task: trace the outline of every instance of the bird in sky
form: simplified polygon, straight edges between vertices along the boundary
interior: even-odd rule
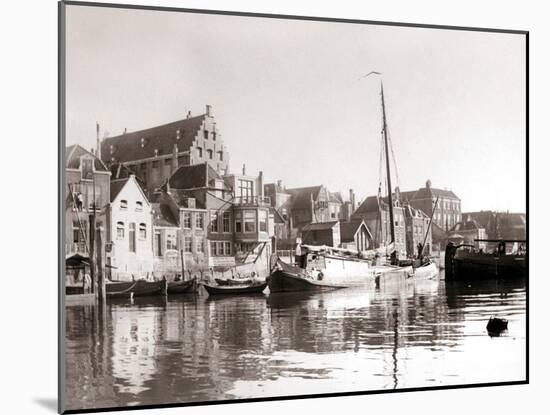
[[[372,71],[367,74],[359,78],[358,77],[358,81],[369,76],[374,74],[375,75],[382,75],[382,73],[376,71]]]

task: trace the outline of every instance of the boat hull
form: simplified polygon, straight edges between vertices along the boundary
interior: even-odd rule
[[[328,291],[336,289],[346,288],[349,286],[341,283],[337,284],[310,279],[302,275],[282,270],[277,270],[270,275],[268,284],[269,286],[270,292],[282,292],[305,291],[313,291],[315,292]]]
[[[251,285],[241,286],[215,286],[207,284],[202,284],[210,296],[211,295],[225,295],[248,294],[261,294],[265,290],[267,286],[267,282],[263,282],[265,283]]]
[[[227,279],[215,278],[216,283],[221,286],[236,286],[249,285],[254,283],[251,279]]]
[[[195,279],[184,281],[173,281],[168,283],[167,290],[168,294],[177,294],[196,293],[198,288]]]
[[[432,279],[436,278],[439,274],[439,272],[438,268],[436,264],[432,262],[429,263],[415,268],[414,268],[412,276],[416,279]]]
[[[112,282],[106,284],[106,296],[109,298],[115,298],[135,296],[144,296],[167,295],[167,280],[153,281],[137,280],[139,281],[123,282]]]
[[[527,278],[527,255],[522,255],[466,253],[458,252],[452,247],[447,247],[445,262],[445,278],[453,280],[472,280],[495,279],[512,279],[523,280]]]

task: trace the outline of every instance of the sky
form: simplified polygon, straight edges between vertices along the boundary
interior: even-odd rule
[[[189,110],[194,115],[204,114],[206,103],[212,106],[217,126],[230,154],[230,171],[239,172],[245,163],[248,174],[264,173],[265,183],[281,180],[288,188],[323,184],[347,197],[351,187],[359,199],[376,194],[380,177],[381,112],[380,83],[383,79],[388,124],[396,163],[392,184],[404,191],[419,189],[430,178],[433,187],[453,190],[462,201],[462,211],[492,210],[522,212],[526,210],[526,98],[525,40],[524,35],[327,22],[116,9],[96,7],[68,6],[66,38],[66,143],[95,147],[96,121],[100,124],[101,136],[112,136],[183,119]],[[383,75],[358,79],[373,70]]]

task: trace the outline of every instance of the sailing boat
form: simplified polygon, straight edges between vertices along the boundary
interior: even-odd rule
[[[395,280],[400,281],[412,275],[413,271],[412,266],[401,267],[394,264],[381,266],[373,264],[373,260],[365,257],[364,252],[358,252],[326,246],[314,246],[297,244],[295,256],[297,265],[287,264],[278,257],[268,282],[271,292],[294,291],[322,291],[343,288],[373,282],[379,285],[382,278],[384,283]],[[389,159],[387,127],[383,87],[381,83],[382,116],[386,163],[391,233],[391,247],[395,241],[395,225],[393,215],[393,208]]]

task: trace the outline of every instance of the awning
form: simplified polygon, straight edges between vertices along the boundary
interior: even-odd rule
[[[73,267],[81,267],[85,265],[89,265],[89,258],[81,255],[79,254],[75,254],[71,256],[66,258],[66,266]]]

